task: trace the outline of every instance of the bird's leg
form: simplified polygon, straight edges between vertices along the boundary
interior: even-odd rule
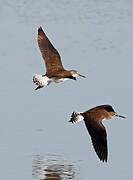
[[[38,86],[35,90],[37,90],[44,87],[41,86]]]

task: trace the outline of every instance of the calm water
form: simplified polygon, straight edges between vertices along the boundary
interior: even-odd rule
[[[104,1],[94,0],[67,0],[57,1],[41,0],[37,1],[33,0],[22,0],[18,2],[17,0],[0,0],[0,41],[0,79],[1,83],[0,90],[0,97],[1,101],[0,112],[1,116],[0,137],[0,179],[28,180],[33,179],[39,180],[51,178],[58,179],[86,180],[91,179],[113,180],[111,179],[129,180],[133,179],[133,145],[132,140],[133,136],[132,129],[133,124],[132,117],[132,109],[133,85],[132,81],[133,73],[133,1],[129,0],[120,0],[116,2],[115,0]],[[103,122],[107,129],[108,137],[109,158],[107,163],[100,162],[95,153],[92,147],[90,138],[83,122],[73,125],[67,122],[70,118],[72,111],[84,111],[101,104],[112,104],[117,112],[128,117],[125,120],[115,119]],[[37,43],[37,28],[41,25],[49,38],[58,50],[62,58],[63,63],[66,69],[76,69],[88,78],[78,78],[78,82],[68,81],[59,84],[51,85],[36,92],[32,81],[32,77],[35,73],[44,74],[45,70],[44,64]]]

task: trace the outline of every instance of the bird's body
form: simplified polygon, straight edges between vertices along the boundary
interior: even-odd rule
[[[46,73],[45,75],[41,75],[35,74],[33,77],[33,82],[38,86],[36,89],[36,90],[48,85],[52,82],[58,83],[70,79],[76,80],[76,77],[79,76],[86,77],[82,75],[81,75],[76,71],[75,70],[71,70],[69,71],[64,69],[63,64],[62,66],[61,58],[58,52],[51,43],[44,32],[41,27],[38,30],[38,44],[44,60],[45,61],[46,69]]]
[[[94,147],[95,151],[101,161],[102,159],[103,163],[105,161],[107,162],[108,153],[107,144],[107,135],[106,130],[102,123],[102,120],[109,119],[114,117],[118,117],[125,118],[124,116],[121,116],[116,113],[112,107],[113,106],[107,105],[100,105],[102,106],[98,106],[87,111],[82,113],[77,113],[73,112],[71,118],[72,119],[68,122],[76,123],[74,122],[80,122],[78,121],[84,120],[86,127],[91,137],[92,143]]]

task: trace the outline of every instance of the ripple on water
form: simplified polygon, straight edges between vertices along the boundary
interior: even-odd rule
[[[48,154],[45,156],[37,155],[33,156],[32,169],[32,175],[33,179],[48,180],[55,180],[66,179],[64,180],[70,179],[74,180],[76,177],[76,172],[75,163],[67,161],[65,158],[59,155],[49,154]]]

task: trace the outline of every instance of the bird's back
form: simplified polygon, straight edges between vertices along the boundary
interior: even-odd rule
[[[101,120],[99,121],[110,118],[109,110],[110,111],[114,111],[112,107],[109,105],[101,105],[96,107],[95,107],[83,113],[83,116],[87,118],[93,120],[91,121],[96,121]]]

